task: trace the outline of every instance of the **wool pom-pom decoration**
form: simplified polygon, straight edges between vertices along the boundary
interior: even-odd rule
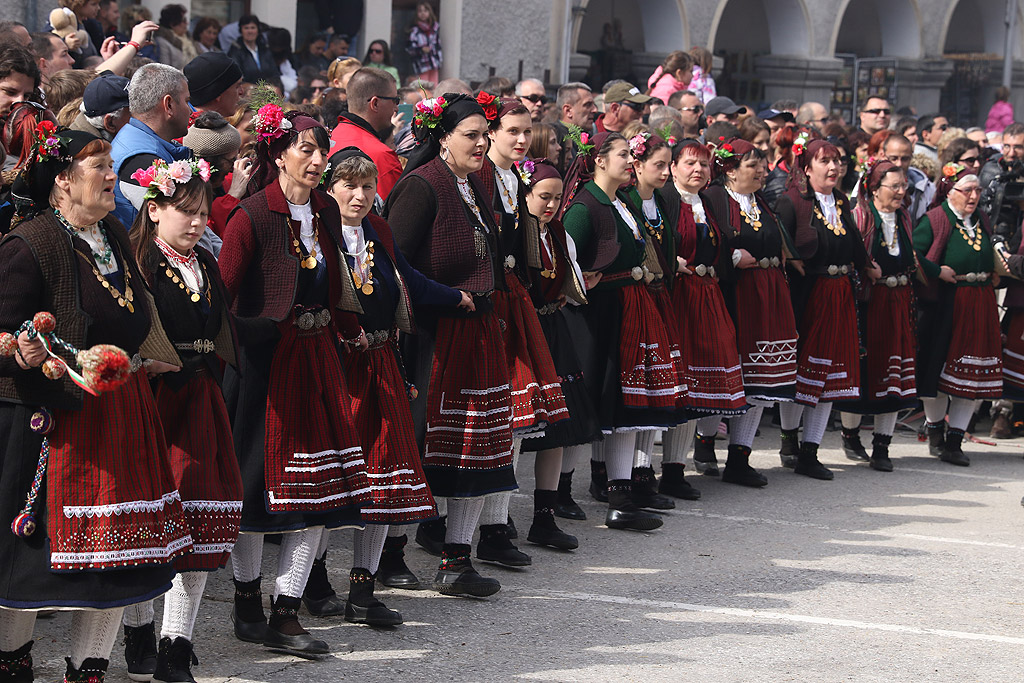
[[[44,375],[51,380],[58,380],[62,378],[66,372],[67,368],[65,364],[59,360],[53,358],[49,358],[43,363],[41,369]]]
[[[8,332],[0,333],[0,356],[13,356],[16,352],[18,348],[18,344],[16,336]]]
[[[54,427],[54,418],[51,412],[45,408],[40,408],[34,412],[30,418],[30,429],[35,433],[45,435],[51,433]]]
[[[37,332],[41,334],[50,334],[56,329],[56,319],[52,313],[42,311],[36,313],[33,317],[32,322]]]
[[[98,393],[114,390],[126,382],[131,375],[131,362],[126,352],[118,347],[111,345],[101,344],[84,351],[80,351],[76,356],[76,360],[83,370],[83,376],[87,384]]]

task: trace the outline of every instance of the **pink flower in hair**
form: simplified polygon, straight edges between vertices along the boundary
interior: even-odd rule
[[[172,181],[179,183],[186,183],[192,178],[192,169],[190,163],[185,160],[178,160],[168,165],[167,173]]]
[[[588,133],[584,132],[580,134],[580,140],[582,144],[588,144],[590,139],[590,137]]]
[[[197,162],[197,168],[199,176],[204,182],[208,182],[211,176],[211,165],[207,160],[200,158]]]

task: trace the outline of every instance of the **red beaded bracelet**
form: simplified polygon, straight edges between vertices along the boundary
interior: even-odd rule
[[[129,41],[124,45],[133,47],[137,50],[135,51],[139,51],[142,49],[141,48],[140,44],[134,41]]]

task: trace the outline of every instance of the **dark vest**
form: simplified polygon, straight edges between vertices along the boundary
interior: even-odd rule
[[[589,241],[585,249],[578,250],[577,261],[584,272],[600,271],[608,267],[617,257],[621,247],[618,241],[618,231],[613,213],[616,209],[603,204],[582,186],[572,201],[586,206],[593,228],[594,238]]]

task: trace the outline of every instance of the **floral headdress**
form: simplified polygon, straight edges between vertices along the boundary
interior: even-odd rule
[[[177,184],[186,184],[197,174],[204,182],[208,182],[211,175],[211,165],[204,158],[191,159],[175,161],[169,164],[164,160],[156,159],[151,166],[145,169],[138,169],[130,177],[148,190],[144,195],[144,200],[155,198],[160,194],[169,198],[173,196]]]
[[[628,140],[628,145],[632,156],[636,159],[640,160],[647,148],[647,143],[652,137],[651,133],[645,131],[641,131]]]
[[[251,122],[258,142],[268,141],[282,137],[292,128],[292,122],[286,118],[277,93],[264,81],[260,81],[252,90],[250,97],[250,109],[256,112],[252,117]]]
[[[733,147],[730,143],[726,142],[724,136],[719,138],[720,144],[713,149],[713,154],[717,163],[721,164],[727,160],[735,156],[735,152]]]
[[[54,123],[48,120],[42,120],[36,126],[34,133],[34,141],[33,145],[35,156],[37,162],[60,159],[67,160],[67,141],[60,136]]]
[[[594,149],[594,145],[590,143],[590,135],[577,125],[569,123],[567,129],[568,131],[563,140],[571,140],[576,146],[578,154],[584,156],[589,156]]]
[[[432,129],[436,127],[440,124],[441,118],[448,103],[442,95],[436,98],[421,100],[414,105],[414,122],[418,128],[423,128]]]
[[[485,117],[488,121],[494,121],[498,118],[499,108],[499,102],[498,98],[482,90],[477,96],[476,100],[483,110]]]
[[[674,135],[672,135],[672,127],[670,123],[666,123],[665,125],[657,130],[658,135],[667,142],[670,147],[674,147],[678,141]]]
[[[965,165],[950,161],[946,163],[942,168],[942,176],[951,180],[949,181],[954,181],[957,175],[965,169]]]
[[[535,165],[533,161],[529,159],[524,159],[523,161],[514,163],[515,165],[520,177],[525,185],[529,186],[531,183],[532,176],[535,170]]]
[[[803,154],[810,137],[808,131],[804,130],[798,134],[791,148],[794,158]]]

